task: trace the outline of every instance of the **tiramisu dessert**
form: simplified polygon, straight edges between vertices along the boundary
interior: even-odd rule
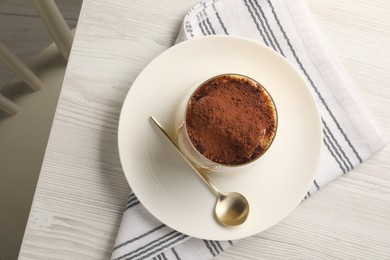
[[[245,164],[259,158],[268,148],[271,144],[276,133],[277,123],[277,118],[276,109],[272,99],[267,91],[257,82],[245,76],[233,74],[224,74],[212,78],[205,82],[193,93],[187,105],[185,116],[185,122],[188,136],[192,144],[201,155],[214,162],[219,164],[231,166]]]

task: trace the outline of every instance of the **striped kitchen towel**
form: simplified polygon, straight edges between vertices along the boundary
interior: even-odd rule
[[[307,193],[306,198],[337,177],[351,170],[385,145],[379,130],[342,67],[335,57],[318,28],[303,0],[208,0],[193,7],[185,17],[177,42],[193,38],[216,34],[237,35],[255,40],[277,51],[287,59],[300,71],[315,94],[321,114],[323,129],[323,148],[319,168],[312,186]],[[158,221],[145,210],[134,195],[130,195],[126,206],[121,225],[111,259],[209,259],[215,256],[231,245],[234,241],[211,241],[192,238],[186,235],[171,229]]]

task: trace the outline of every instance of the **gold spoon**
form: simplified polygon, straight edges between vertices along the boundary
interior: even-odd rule
[[[217,201],[215,207],[215,215],[218,221],[222,224],[226,226],[236,226],[241,224],[245,222],[249,213],[249,204],[246,198],[241,194],[236,192],[232,192],[223,194],[217,188],[211,181],[203,169],[192,163],[185,154],[181,151],[177,145],[176,141],[169,135],[158,121],[152,116],[150,116],[151,119],[155,124],[165,135],[169,139],[176,149],[185,160],[193,169],[203,181],[204,181],[217,197]]]

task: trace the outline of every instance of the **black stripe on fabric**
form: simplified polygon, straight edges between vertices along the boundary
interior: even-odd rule
[[[186,21],[186,29],[189,34],[190,32],[190,36],[193,37],[194,37],[192,26],[190,22],[188,21]]]
[[[233,245],[233,242],[230,240],[227,241],[230,243],[228,244]]]
[[[335,123],[338,129],[345,139],[352,150],[356,156],[360,163],[362,163],[362,160],[360,156],[348,138],[335,117],[329,108],[327,104],[315,85],[311,78],[308,74],[306,70],[303,66],[292,45],[283,27],[280,22],[280,21],[270,0],[267,0],[267,1],[271,8],[271,10],[276,21],[290,49],[302,71],[308,80],[321,101],[331,117]]]
[[[213,0],[212,5],[213,9],[218,20],[223,30],[226,35],[230,35],[229,34],[223,22],[215,5],[215,2],[218,0]]]
[[[172,247],[171,250],[175,256],[177,260],[181,260],[181,259],[178,254],[176,250]]]
[[[158,258],[155,257],[151,258],[154,260],[161,260],[157,257]]]
[[[171,246],[188,237],[187,235],[183,235],[182,233],[182,236],[175,240],[149,253],[141,258],[137,259],[140,260],[146,259],[152,255],[169,247],[170,246]],[[125,258],[128,259],[133,259],[133,257],[129,257],[131,258]]]
[[[133,193],[129,195],[127,202],[128,204],[128,200],[129,201],[134,198],[135,198],[135,194]]]
[[[334,154],[333,152],[327,143],[326,139],[324,138],[323,137],[323,141],[325,145],[328,149],[328,150],[331,154],[338,164],[344,175],[346,172],[339,160],[337,158]]]
[[[190,34],[193,38],[194,36],[192,26],[191,22],[190,24],[189,22],[189,28]]]
[[[165,252],[161,253],[161,255],[163,259],[164,260],[168,260],[164,253]]]
[[[337,141],[333,134],[328,127],[325,121],[321,118],[323,124],[325,128],[328,132],[332,138],[334,140],[336,145],[344,157],[347,161],[350,169],[351,170],[354,168],[351,162],[348,157],[345,153],[342,148]]]
[[[245,5],[247,8],[256,26],[256,27],[260,34],[263,39],[265,45],[269,46],[269,44],[264,35],[258,23],[256,18],[255,18],[253,13],[250,7],[247,2],[247,0],[243,0]]]
[[[199,16],[199,12],[196,17],[197,17],[198,23],[198,25],[204,37],[205,36],[207,35],[204,29],[200,19]]]
[[[201,20],[203,21],[201,22],[203,25],[206,31],[207,35],[212,35],[212,34],[209,29],[207,25],[206,24],[205,20]]]
[[[114,247],[113,250],[114,251],[119,248],[124,246],[128,244],[138,240],[158,230],[166,226],[167,225],[164,224],[160,225],[153,229],[147,232],[142,234],[139,236],[132,239],[126,241]]]
[[[132,259],[141,255],[156,247],[161,245],[181,235],[183,235],[182,234],[176,231],[171,231],[171,232],[163,236],[148,243],[141,247],[137,248],[137,249],[127,253],[126,254],[116,258],[114,259],[117,260],[122,259],[131,255],[133,255],[131,257]]]
[[[221,253],[222,252],[224,251],[224,250],[219,241],[215,241]]]
[[[215,253],[218,254],[220,253],[216,245],[215,241],[209,240],[210,243]]]
[[[203,240],[203,241],[208,249],[209,249],[209,251],[214,258],[216,255],[215,253],[209,244],[209,241],[205,240]]]
[[[209,20],[209,18],[206,18],[206,22],[211,30],[211,34],[214,35],[216,34],[214,29],[212,25]]]
[[[344,167],[345,167],[346,171],[349,171],[349,168],[345,161],[335,146],[333,142],[329,136],[326,130],[324,128],[323,130],[324,136],[327,140],[333,150],[338,158],[339,158]]]
[[[316,181],[315,179],[313,182],[317,189],[318,190],[320,190],[320,187]]]
[[[137,201],[139,200],[135,197],[132,197],[132,198],[128,200],[126,205],[128,205],[134,202],[135,201],[139,202]]]
[[[264,24],[263,19],[261,19],[260,15],[253,2],[253,0],[248,0],[250,5],[251,5],[253,11],[254,11],[256,18],[257,16],[257,21],[259,21],[266,36],[272,48],[276,51],[277,51],[275,46],[266,28]]]
[[[216,34],[214,29],[211,23],[210,22],[209,18],[206,12],[207,6],[204,2],[203,4],[204,8],[202,11],[203,15],[204,13],[205,19],[205,20],[211,31],[211,34],[215,35]]]
[[[201,10],[203,11],[199,13],[200,15],[201,22],[203,25],[206,31],[207,35],[212,35],[212,34],[211,30],[206,22],[206,18],[204,17],[203,16],[204,10]]]
[[[269,31],[278,49],[280,54],[285,57],[285,56],[282,49],[281,48],[276,38],[270,25],[269,24],[268,20],[261,6],[257,0],[254,1],[254,2],[258,8],[262,16]]]
[[[141,202],[137,201],[133,203],[129,205],[128,204],[125,208],[125,211],[135,206],[141,204],[139,203]]]
[[[309,190],[307,193],[307,197],[311,197],[311,194]]]
[[[208,27],[205,21],[205,18],[203,16],[203,9],[202,11],[198,13],[198,18],[200,23],[202,24],[205,31],[206,35],[211,35],[211,32]]]

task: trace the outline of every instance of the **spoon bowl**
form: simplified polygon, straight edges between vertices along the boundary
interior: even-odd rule
[[[216,216],[220,223],[226,226],[236,226],[241,224],[245,222],[248,216],[249,212],[249,204],[245,197],[242,194],[235,192],[224,194],[219,194],[217,202],[215,208],[215,212]]]
[[[248,217],[249,211],[249,204],[246,198],[242,194],[235,192],[226,193],[226,194],[220,192],[216,186],[212,182],[209,178],[204,170],[198,166],[192,163],[187,157],[179,148],[176,142],[155,118],[151,116],[151,119],[155,125],[159,128],[175,147],[178,152],[198,175],[208,186],[216,196],[217,200],[214,211],[216,219],[224,226],[237,226],[244,223]]]

